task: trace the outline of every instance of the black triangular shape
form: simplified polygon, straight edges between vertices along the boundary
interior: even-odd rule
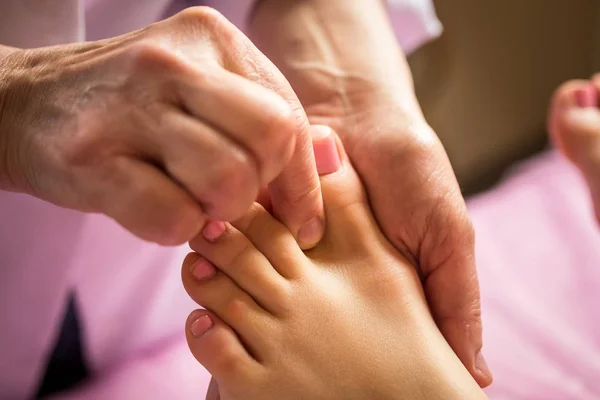
[[[83,346],[80,323],[78,316],[75,294],[70,294],[59,336],[47,365],[43,379],[37,394],[36,398],[41,398],[73,387],[84,380],[90,375],[84,359]]]

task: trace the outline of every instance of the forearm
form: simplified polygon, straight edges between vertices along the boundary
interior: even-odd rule
[[[7,131],[8,129],[3,121],[7,119],[7,108],[6,104],[9,100],[7,93],[8,79],[12,68],[8,61],[9,56],[18,49],[6,46],[0,45],[0,189],[5,189],[12,186],[8,174],[8,159],[9,155],[7,149]]]
[[[310,106],[317,103],[330,101],[330,95],[338,96],[349,105],[361,101],[359,93],[386,90],[405,108],[407,113],[419,112],[414,95],[411,75],[404,56],[396,40],[382,0],[260,0],[256,6],[249,25],[251,38],[259,47],[280,69],[288,79],[305,105]]]

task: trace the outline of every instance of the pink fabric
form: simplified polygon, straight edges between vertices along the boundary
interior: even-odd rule
[[[79,301],[88,361],[94,373],[100,374],[99,381],[73,398],[131,399],[196,398],[206,389],[208,375],[183,349],[183,322],[193,307],[180,284],[180,265],[187,248],[162,248],[142,241],[129,234],[108,218],[65,210],[24,195],[0,192],[0,252],[2,259],[0,270],[0,316],[4,324],[0,334],[0,399],[22,399],[31,397],[42,375],[46,358],[51,350],[69,291],[74,289]],[[29,48],[110,37],[140,28],[180,10],[191,2],[179,0],[86,0],[33,1],[29,0],[1,0],[0,44]],[[413,33],[398,28],[401,41],[410,33],[409,50],[436,34],[420,25],[430,25],[435,14],[414,10],[432,8],[429,0],[401,0],[391,9],[392,17],[406,25]],[[205,4],[213,5],[241,27],[252,0],[207,0]],[[166,397],[170,385],[175,392]]]
[[[469,205],[477,236],[477,261],[482,293],[485,351],[486,358],[495,376],[495,383],[487,392],[493,400],[567,400],[600,398],[600,310],[597,306],[600,298],[600,234],[594,218],[586,187],[576,170],[555,152],[550,152],[520,166],[504,183],[489,192],[470,201]]]

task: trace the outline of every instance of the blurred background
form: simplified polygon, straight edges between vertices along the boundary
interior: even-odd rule
[[[588,77],[600,70],[600,52],[595,51],[600,43],[600,0],[520,0],[498,1],[464,0],[436,0],[435,7],[444,27],[443,36],[412,54],[409,60],[414,75],[417,94],[428,120],[443,141],[465,194],[472,194],[491,186],[513,162],[527,157],[547,147],[546,120],[547,108],[553,89],[568,79]]]

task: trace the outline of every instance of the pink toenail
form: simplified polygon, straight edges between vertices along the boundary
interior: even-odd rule
[[[585,108],[598,107],[598,94],[597,90],[593,85],[589,84],[582,88],[575,90],[574,95],[575,101],[578,107]]]
[[[203,336],[214,324],[210,317],[207,315],[202,315],[196,319],[191,323],[190,328],[191,333],[194,337],[199,338]]]
[[[209,241],[215,241],[220,238],[223,234],[225,232],[226,228],[224,223],[220,221],[209,221],[205,226],[202,231],[203,237]]]
[[[330,128],[322,126],[315,126],[313,129],[313,146],[318,173],[321,175],[329,174],[337,171],[341,165],[340,157],[338,151],[335,138]]]
[[[208,278],[212,276],[216,273],[216,269],[209,261],[202,257],[201,257],[192,265],[192,274],[195,278],[199,280],[203,280]]]

